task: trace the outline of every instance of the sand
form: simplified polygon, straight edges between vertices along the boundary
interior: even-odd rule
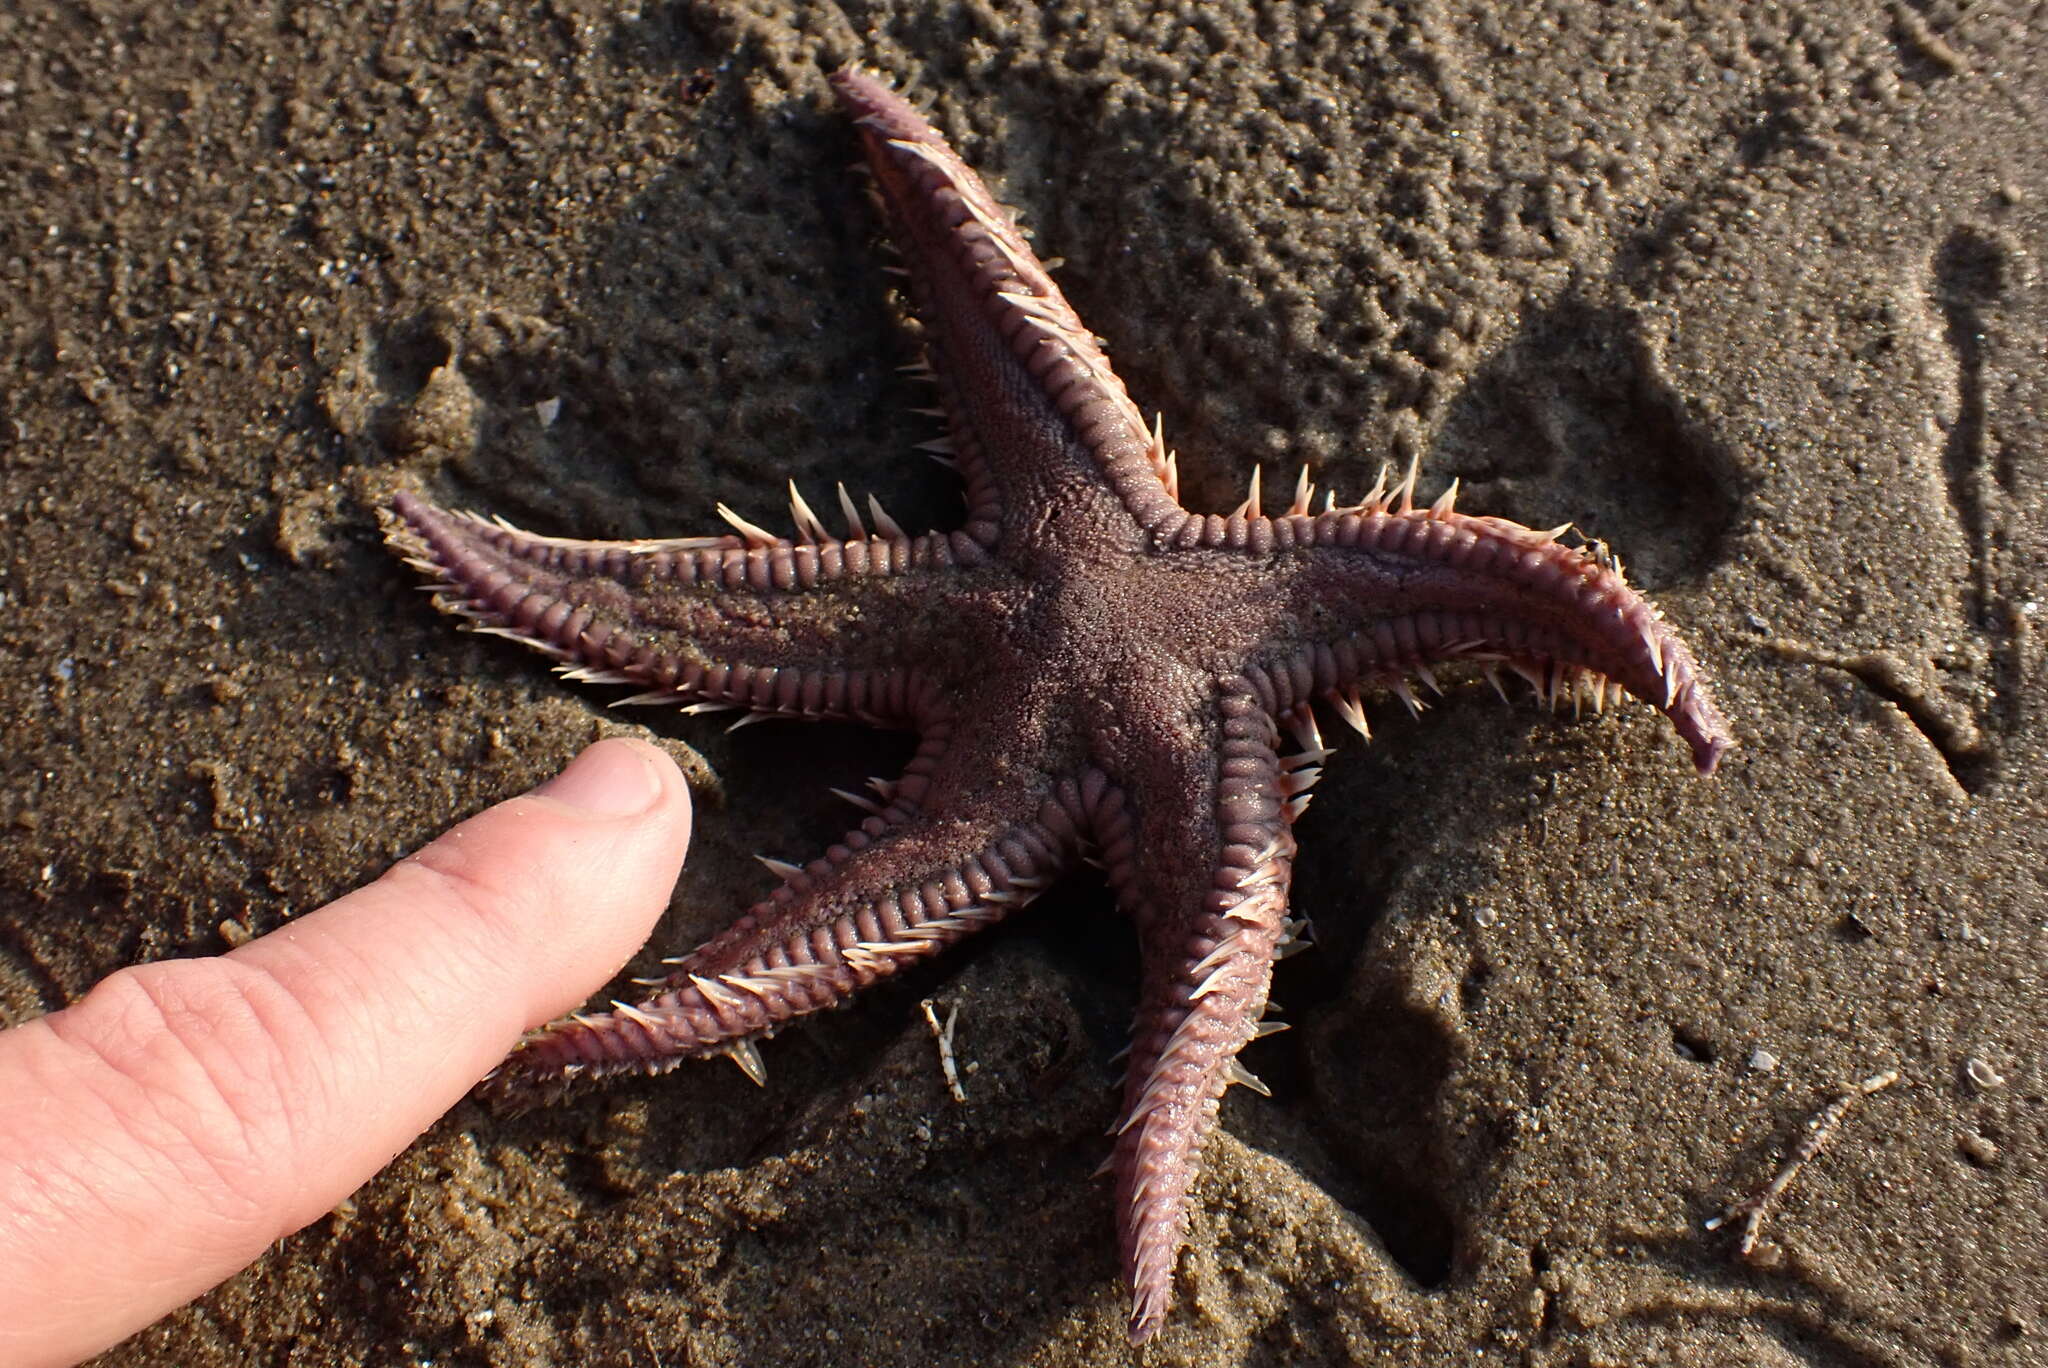
[[[219,951],[358,884],[463,815],[539,780],[597,734],[645,729],[693,769],[703,810],[691,864],[647,960],[688,947],[764,889],[752,851],[803,858],[843,821],[825,790],[897,763],[903,738],[618,713],[506,643],[456,635],[376,544],[373,506],[402,484],[545,531],[607,537],[712,532],[715,501],[781,527],[783,482],[873,490],[914,529],[957,515],[948,476],[909,452],[926,437],[825,69],[852,58],[917,84],[942,127],[1030,223],[1143,408],[1163,410],[1194,507],[1233,505],[1255,462],[1284,484],[1303,460],[1347,495],[1418,451],[1429,490],[1460,477],[1466,506],[1605,538],[1701,651],[1743,745],[1711,782],[1642,706],[1574,720],[1462,686],[1417,722],[1383,700],[1372,747],[1345,743],[1304,822],[1295,901],[1319,945],[1281,966],[1274,995],[1296,1027],[1253,1048],[1271,1100],[1234,1090],[1211,1145],[1167,1332],[1132,1355],[1100,1161],[1136,952],[1098,884],[1080,878],[1013,925],[768,1046],[765,1089],[720,1060],[509,1122],[463,1104],[350,1201],[104,1364],[1071,1364],[1994,1365],[2048,1362],[2048,944],[2043,584],[2048,561],[2048,39],[2018,3],[1399,6],[771,4],[192,7],[26,2],[0,19],[0,710],[0,1021],[59,1007],[123,964]],[[1831,1099],[1888,1070],[1785,1192],[1748,1260],[1707,1219],[1765,1183]],[[967,1103],[949,1097],[918,1002],[956,1008]]]

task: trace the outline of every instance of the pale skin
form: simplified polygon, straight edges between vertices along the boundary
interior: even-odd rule
[[[531,1028],[578,1006],[625,962],[665,908],[690,837],[688,790],[673,763],[651,744],[614,738],[593,746],[553,780],[465,821],[367,886],[225,955],[136,966],[109,977],[73,1006],[0,1033],[0,1336],[0,1363],[66,1365],[112,1345],[247,1265],[271,1244],[331,1210],[452,1106]]]

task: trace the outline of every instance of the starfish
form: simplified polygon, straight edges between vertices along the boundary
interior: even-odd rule
[[[903,775],[851,799],[865,818],[806,866],[767,861],[781,883],[715,938],[677,960],[643,1001],[556,1022],[529,1036],[479,1089],[485,1099],[517,1106],[556,1095],[575,1077],[663,1071],[686,1058],[728,1053],[760,1082],[759,1039],[1005,918],[1082,860],[1098,864],[1141,940],[1142,986],[1110,1161],[1134,1344],[1163,1326],[1201,1148],[1229,1084],[1261,1085],[1236,1059],[1246,1042],[1282,1027],[1263,1018],[1273,963],[1301,926],[1288,915],[1294,824],[1327,756],[1310,705],[1323,702],[1368,736],[1360,691],[1386,688],[1418,708],[1410,682],[1447,663],[1516,671],[1553,705],[1634,695],[1664,713],[1705,774],[1733,742],[1693,656],[1607,553],[1505,520],[1458,513],[1453,488],[1426,506],[1415,501],[1415,471],[1351,504],[1313,508],[1306,470],[1285,512],[1264,514],[1255,473],[1249,498],[1229,515],[1192,513],[1178,502],[1176,459],[1141,415],[1008,213],[920,114],[875,77],[847,68],[830,82],[857,125],[882,211],[906,266],[908,300],[948,431],[938,449],[964,484],[965,520],[957,530],[910,536],[870,498],[865,513],[839,488],[847,535],[834,536],[791,484],[794,537],[775,536],[719,506],[732,534],[619,543],[539,536],[398,493],[384,519],[391,546],[432,580],[438,606],[553,657],[569,679],[637,688],[629,702],[911,729],[920,741]]]

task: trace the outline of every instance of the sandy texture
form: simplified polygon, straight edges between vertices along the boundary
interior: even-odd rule
[[[375,544],[372,504],[402,483],[551,532],[619,536],[712,531],[715,500],[780,527],[783,480],[874,489],[913,528],[954,516],[947,477],[906,452],[929,433],[894,335],[845,123],[825,102],[821,71],[856,56],[933,96],[939,125],[1021,207],[1143,407],[1164,409],[1193,505],[1229,506],[1256,461],[1287,484],[1300,460],[1355,495],[1383,458],[1421,450],[1431,487],[1462,476],[1469,506],[1605,537],[1700,648],[1745,747],[1706,784],[1645,708],[1574,722],[1462,688],[1417,724],[1383,704],[1374,747],[1345,746],[1305,823],[1296,898],[1322,943],[1282,967],[1274,995],[1297,1026],[1247,1056],[1276,1094],[1228,1099],[1156,1364],[1995,1365],[2048,1363],[2048,952],[2043,609],[2048,570],[2048,40],[2021,3],[1352,5],[676,4],[672,6],[25,4],[0,16],[0,687],[0,1019],[57,1007],[121,964],[218,950],[353,886],[461,815],[539,779],[600,731],[646,725],[701,776],[698,847],[652,957],[695,942],[764,886],[750,852],[803,856],[842,819],[825,790],[895,763],[901,738],[615,715],[514,647],[454,633]],[[1128,1359],[1102,1158],[1136,957],[1099,889],[1081,881],[1011,928],[770,1045],[765,1091],[721,1061],[510,1123],[462,1106],[355,1198],[212,1295],[108,1356],[107,1364],[1082,1364]],[[1819,1107],[1880,1069],[1897,1069],[1791,1187],[1748,1264],[1702,1220],[1766,1180]],[[947,1098],[917,1001],[958,1004],[968,1103]]]

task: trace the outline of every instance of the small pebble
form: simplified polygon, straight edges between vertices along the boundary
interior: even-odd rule
[[[1767,1073],[1776,1069],[1781,1061],[1774,1053],[1759,1047],[1751,1055],[1748,1060],[1748,1066],[1754,1071]]]
[[[1996,1166],[2001,1156],[1999,1146],[1989,1138],[1975,1132],[1965,1132],[1957,1138],[1958,1149],[1969,1162],[1981,1168],[1991,1168]]]
[[[2007,1080],[1988,1062],[1980,1057],[1972,1056],[1964,1063],[1964,1072],[1973,1086],[1980,1091],[1988,1092],[2003,1087]]]

